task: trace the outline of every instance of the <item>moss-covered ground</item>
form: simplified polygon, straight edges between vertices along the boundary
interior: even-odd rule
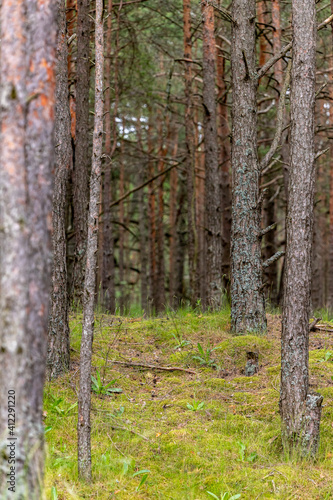
[[[230,332],[228,311],[217,314],[194,313],[184,310],[153,319],[117,317],[97,313],[93,349],[93,375],[99,373],[104,384],[114,381],[111,387],[121,388],[123,393],[108,396],[92,393],[92,444],[93,482],[89,484],[80,483],[77,478],[76,443],[78,368],[82,317],[78,313],[71,318],[71,343],[72,365],[70,373],[46,385],[44,418],[48,453],[46,471],[46,497],[60,499],[159,499],[190,500],[214,498],[206,492],[212,492],[219,498],[240,494],[240,499],[312,499],[333,499],[333,337],[331,332],[322,331],[311,334],[310,348],[311,388],[324,394],[320,449],[316,461],[304,461],[286,456],[281,447],[279,410],[280,316],[270,316],[267,336],[233,336]],[[245,377],[246,351],[259,351],[260,372],[252,377]],[[178,370],[159,370],[125,363],[189,369],[195,373]],[[204,350],[204,360],[194,358],[203,357],[198,348],[198,342]]]

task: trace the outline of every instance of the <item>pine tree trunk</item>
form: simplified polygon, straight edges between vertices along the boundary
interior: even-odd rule
[[[124,202],[122,201],[119,205],[119,257],[118,261],[119,265],[119,282],[120,298],[119,300],[120,314],[124,314],[125,300],[125,273],[124,275],[125,267],[125,232],[124,228],[125,222],[125,217]],[[125,174],[124,170],[125,168],[123,158],[123,150],[124,146],[123,141],[123,137],[120,140],[119,165],[120,169],[119,176],[119,195],[120,199],[124,194],[125,190]],[[123,135],[125,127],[124,122],[123,123]]]
[[[286,224],[287,228],[286,268],[285,275],[282,328],[280,413],[281,412],[284,449],[299,448],[302,454],[316,454],[319,442],[319,428],[322,397],[318,394],[310,394],[308,365],[309,347],[309,322],[312,267],[313,213],[315,182],[314,147],[314,126],[316,47],[316,15],[315,0],[292,0],[293,28],[293,60],[291,82],[291,133],[288,212]]]
[[[90,197],[88,217],[88,231],[83,306],[83,318],[80,360],[80,384],[78,408],[78,471],[80,479],[91,481],[91,447],[90,436],[91,426],[90,419],[91,397],[91,368],[92,346],[94,327],[94,303],[96,276],[98,241],[99,203],[101,187],[101,168],[103,144],[103,93],[104,75],[103,30],[103,0],[96,0],[95,41],[95,106],[92,163],[90,182]]]
[[[225,60],[222,49],[223,45],[223,41],[221,37],[217,37],[217,45],[222,48],[217,50],[217,74],[218,96],[218,119],[219,161],[221,168],[221,181],[222,185],[221,200],[222,222],[222,278],[223,288],[230,292],[230,250],[231,228],[231,207],[232,203],[231,190],[230,167],[230,154],[231,156],[229,136],[230,132],[228,120],[227,95],[225,81]]]
[[[89,14],[90,0],[78,0],[77,33],[77,61],[76,84],[76,132],[75,157],[73,181],[74,185],[73,203],[74,209],[75,251],[75,258],[73,274],[72,296],[75,302],[80,303],[82,299],[84,280],[84,272],[86,255],[87,237],[87,215],[89,199],[89,181],[90,159],[87,153],[89,146],[89,95],[90,73],[90,52],[89,48],[90,38],[90,30],[91,24]]]
[[[327,304],[330,309],[333,310],[333,142],[331,139],[330,144],[330,166],[329,207],[329,242],[328,283],[328,293]],[[333,111],[332,107],[333,99],[333,74],[331,71],[330,76],[330,84],[329,88],[330,100],[330,126],[333,127]],[[332,44],[331,51],[333,51],[333,21],[332,24]],[[333,52],[330,61],[330,68],[333,64]],[[331,10],[333,14],[333,0],[331,0]]]
[[[108,0],[108,11],[106,41],[106,52],[107,56],[105,62],[105,142],[105,152],[106,156],[105,163],[105,170],[103,188],[103,261],[102,284],[102,298],[104,308],[112,314],[115,312],[115,300],[114,263],[114,242],[112,221],[110,205],[112,200],[112,176],[111,172],[112,166],[112,161],[111,157],[112,153],[111,140],[111,92],[110,88],[111,82],[111,47],[112,25],[112,19],[111,15],[112,9],[112,0]]]
[[[178,173],[176,168],[173,168],[170,173],[170,200],[169,204],[170,208],[169,222],[170,240],[169,265],[169,304],[172,306],[174,302],[175,288],[175,259],[176,253],[177,231],[177,202],[178,180]],[[178,129],[176,129],[175,134],[175,139],[172,156],[175,159],[177,155],[178,147]]]
[[[261,225],[260,215],[259,184],[260,174],[257,153],[257,86],[255,56],[255,30],[256,4],[255,0],[234,0],[232,13],[233,19],[231,58],[232,67],[233,103],[232,109],[233,117],[232,166],[233,173],[232,214],[232,238],[231,245],[232,267],[231,294],[231,318],[232,328],[235,332],[244,333],[248,331],[260,333],[266,331],[266,323],[264,297],[262,287],[262,270],[260,236]]]
[[[70,357],[68,313],[67,278],[66,253],[66,202],[68,181],[72,166],[71,123],[71,118],[69,106],[68,83],[68,57],[66,25],[66,8],[64,0],[60,0],[58,20],[59,24],[58,31],[57,63],[56,72],[56,99],[55,122],[55,157],[56,163],[52,218],[53,228],[53,268],[48,335],[48,375],[51,380],[69,369]]]
[[[183,0],[184,45],[185,73],[185,98],[186,102],[185,117],[185,136],[187,158],[186,159],[187,185],[187,211],[188,239],[187,243],[189,264],[189,295],[192,306],[195,305],[197,297],[197,239],[195,223],[195,175],[194,152],[194,133],[193,114],[192,91],[192,69],[191,65],[192,55],[191,28],[191,0]]]
[[[148,198],[149,220],[149,291],[149,304],[151,311],[154,311],[156,307],[157,295],[156,255],[156,208],[155,187],[155,183],[151,182],[148,187]],[[149,178],[152,178],[155,174],[154,163],[151,158],[153,152],[152,139],[151,110],[149,110],[149,118],[147,135],[148,155],[148,168]]]
[[[214,27],[214,7],[206,0],[202,0],[203,32],[203,91],[204,125],[205,167],[205,226],[206,254],[205,263],[207,288],[205,306],[215,309],[221,307],[222,291],[222,250],[221,227],[221,172],[219,166],[217,136],[216,103],[215,92],[215,63],[216,57]]]
[[[51,230],[52,224],[52,201],[54,154],[55,70],[57,38],[57,23],[56,19],[59,3],[51,0],[24,0],[17,2],[2,0],[0,10],[1,41],[0,72],[0,121],[1,125],[0,158],[1,191],[0,196],[0,225],[1,229],[0,252],[0,428],[1,443],[0,498],[7,498],[39,500],[42,496],[44,467],[44,429],[42,420],[43,394],[47,352],[47,335],[50,285],[52,266]],[[9,483],[10,466],[8,462],[11,452],[15,452],[15,482]],[[9,428],[10,407],[15,407],[15,422],[13,429]]]

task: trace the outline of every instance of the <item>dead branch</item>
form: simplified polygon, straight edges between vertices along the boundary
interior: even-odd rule
[[[196,372],[192,370],[179,367],[168,367],[153,365],[141,363],[134,363],[127,361],[128,362],[114,361],[111,360],[110,362],[116,364],[124,365],[127,366],[140,367],[148,369],[156,370],[169,371],[181,371],[195,375],[196,375]]]
[[[311,324],[310,322],[309,328],[310,333],[313,330],[315,330],[315,328],[318,322],[322,320],[322,318],[315,318],[313,322]]]
[[[264,169],[268,166],[274,155],[280,143],[283,129],[284,112],[286,96],[287,91],[290,84],[291,68],[291,62],[289,61],[283,86],[280,97],[277,113],[277,124],[275,134],[273,141],[269,150],[261,162],[260,166],[260,170]]]
[[[265,261],[262,266],[263,268],[267,268],[268,267],[272,264],[278,260],[283,256],[285,255],[285,251],[278,251],[270,258]]]
[[[277,224],[276,222],[271,225],[267,227],[261,231],[260,236],[261,237],[265,235],[272,230],[274,230],[276,228]]]

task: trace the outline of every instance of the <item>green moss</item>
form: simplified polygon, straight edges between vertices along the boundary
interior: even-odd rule
[[[322,420],[320,449],[316,464],[289,462],[281,452],[280,421],[278,410],[279,394],[271,385],[278,387],[280,349],[278,340],[249,335],[240,337],[229,335],[229,314],[203,314],[182,310],[171,319],[160,318],[138,321],[122,318],[117,324],[106,315],[96,314],[93,365],[105,374],[106,382],[115,379],[124,392],[120,396],[106,397],[92,396],[92,444],[93,480],[90,485],[78,482],[76,462],[76,440],[77,406],[66,415],[60,414],[54,407],[54,398],[62,398],[59,408],[65,410],[75,403],[78,386],[77,365],[71,373],[46,385],[44,401],[45,425],[51,429],[46,435],[48,450],[46,469],[46,498],[50,498],[51,487],[56,486],[59,500],[98,498],[104,500],[115,498],[125,500],[130,498],[145,499],[202,500],[208,498],[207,491],[211,491],[218,495],[222,492],[241,493],[241,500],[272,498],[284,500],[291,497],[306,500],[330,498],[333,461],[331,446],[333,435],[332,421],[333,417],[330,363],[318,363],[324,351],[310,352],[311,365],[321,385],[318,389],[325,397]],[[204,348],[220,345],[213,355],[221,367],[223,378],[218,378],[219,372],[209,367],[204,368],[194,363],[192,359],[198,341]],[[239,376],[246,363],[246,350],[259,350],[260,362],[266,365],[255,377]],[[190,367],[195,370],[196,376],[180,371],[166,371],[112,364],[112,359],[136,361],[157,366]],[[79,356],[82,315],[71,317],[71,345],[74,349],[73,358],[77,364]],[[175,341],[172,335],[176,330],[193,344],[180,351],[175,351]],[[258,456],[253,463],[239,459],[239,442],[246,446],[245,457],[254,452]],[[144,486],[136,493],[141,476],[133,477],[134,472],[143,469],[151,470]],[[194,401],[204,402],[204,407],[198,411],[190,411],[186,406]],[[117,330],[119,334],[118,340],[114,341]]]

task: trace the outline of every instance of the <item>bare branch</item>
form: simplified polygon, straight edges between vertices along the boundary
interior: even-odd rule
[[[265,261],[262,266],[264,269],[268,267],[272,264],[278,260],[283,256],[285,255],[285,251],[278,251],[270,258]]]
[[[268,166],[274,155],[280,143],[281,138],[283,130],[283,124],[284,112],[286,96],[287,91],[290,84],[291,66],[291,62],[289,61],[286,73],[285,79],[281,93],[277,113],[277,124],[275,134],[273,141],[269,150],[261,162],[260,166],[260,170],[264,169]]]

